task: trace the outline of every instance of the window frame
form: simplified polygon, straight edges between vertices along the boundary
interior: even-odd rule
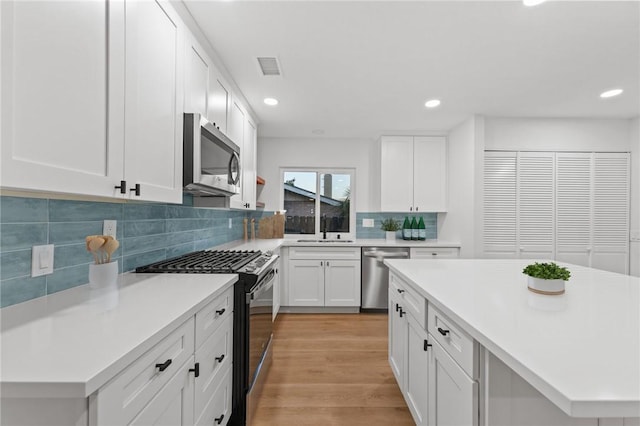
[[[321,181],[320,176],[323,174],[342,174],[350,176],[350,192],[349,215],[349,232],[327,232],[327,239],[355,239],[356,233],[356,168],[335,168],[313,167],[280,167],[279,203],[280,209],[286,215],[284,211],[284,174],[287,172],[312,173],[316,173],[315,228],[315,234],[284,234],[284,239],[322,239],[323,234],[320,229],[321,216],[320,215],[320,189]]]

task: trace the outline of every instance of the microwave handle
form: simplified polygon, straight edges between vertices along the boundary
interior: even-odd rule
[[[228,177],[229,183],[233,185],[237,185],[240,181],[241,169],[239,155],[235,152],[233,152],[228,167]],[[234,161],[237,165],[237,176],[234,178],[232,171]]]

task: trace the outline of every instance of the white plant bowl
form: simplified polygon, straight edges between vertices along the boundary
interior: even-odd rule
[[[533,292],[538,294],[549,295],[559,295],[565,293],[565,281],[560,279],[553,279],[553,280],[537,278],[529,276],[527,276],[528,280],[528,289]]]
[[[385,234],[386,240],[389,241],[395,241],[396,239],[396,231],[386,231]]]

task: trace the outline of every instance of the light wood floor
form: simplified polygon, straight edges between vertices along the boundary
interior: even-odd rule
[[[389,366],[387,358],[387,314],[279,314],[274,329],[273,360],[252,426],[375,426],[379,425],[410,426],[415,425]]]

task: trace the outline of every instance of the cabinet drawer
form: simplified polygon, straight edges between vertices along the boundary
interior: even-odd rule
[[[103,411],[98,410],[98,424],[128,424],[149,402],[158,392],[192,356],[194,349],[194,320],[191,318],[135,361],[123,371],[112,381],[98,391],[98,407],[108,407]]]
[[[226,372],[231,370],[232,358],[232,327],[233,319],[232,315],[226,316],[226,319],[196,352],[195,362],[199,364],[199,376],[195,381],[195,417],[198,418],[205,406],[209,401],[213,392],[219,384]]]
[[[360,260],[360,255],[361,251],[360,247],[297,247],[293,246],[289,248],[289,259],[296,259],[304,260],[308,259],[339,260]]]
[[[390,291],[400,296],[400,304],[403,308],[405,310],[411,314],[421,327],[426,330],[427,326],[427,300],[419,294],[402,279],[397,275],[391,272],[390,277]]]
[[[200,347],[206,340],[209,336],[213,334],[220,324],[228,317],[232,317],[233,307],[233,293],[234,287],[232,286],[206,306],[196,313],[195,318],[195,339],[196,349]]]
[[[450,258],[459,258],[459,248],[455,247],[412,247],[410,250],[410,259],[427,259]]]
[[[221,376],[220,381],[216,384],[218,385],[207,405],[204,409],[202,413],[197,419],[195,423],[196,426],[202,426],[219,425],[223,426],[227,424],[231,413],[232,372],[229,368],[225,375]]]
[[[474,379],[478,377],[479,369],[479,362],[477,345],[474,339],[432,305],[430,305],[428,311],[428,332],[440,343],[443,348],[470,377]]]

